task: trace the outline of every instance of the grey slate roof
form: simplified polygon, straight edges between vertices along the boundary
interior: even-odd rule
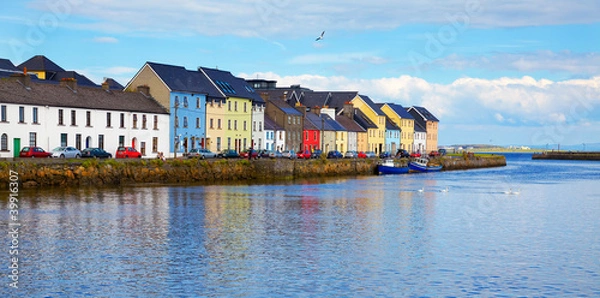
[[[269,100],[269,102],[288,115],[294,115],[301,116],[304,114],[292,107],[286,102],[280,99],[271,99],[273,100]]]
[[[396,130],[401,131],[401,128],[396,125],[390,118],[386,117],[386,130]]]
[[[413,106],[412,109],[416,110],[424,117],[426,121],[430,121],[439,122],[439,121],[433,114],[429,112],[426,108],[417,106]]]
[[[52,72],[57,73],[66,70],[64,69],[46,57],[42,55],[37,55],[20,64],[18,68],[22,70],[26,67],[29,71],[39,71]]]
[[[346,129],[347,131],[352,132],[366,132],[366,130],[362,127],[353,119],[350,118],[344,115],[336,115],[336,121]]]
[[[221,99],[225,98],[221,93],[204,74],[198,71],[189,71],[183,67],[163,64],[152,62],[146,62],[146,64],[154,70],[154,71],[167,86],[171,91],[180,92],[188,92],[201,94],[205,94],[207,97]]]
[[[76,79],[79,86],[98,87],[100,87],[86,77],[74,71],[60,71],[62,72],[57,72],[52,78],[51,80],[54,81],[59,82],[63,79],[70,78]]]
[[[417,125],[421,127],[425,133],[427,125],[426,122],[429,121],[435,121],[439,122],[439,120],[432,115],[428,110],[422,107],[417,107],[413,106],[413,107],[406,108],[407,112],[408,112],[414,117],[415,121],[415,130],[417,129]],[[424,118],[424,116],[428,117],[430,118]]]
[[[354,121],[355,121],[362,127],[366,130],[370,128],[374,129],[378,129],[378,126],[374,123],[363,113],[359,110],[357,109],[355,110]]]
[[[0,80],[0,102],[6,103],[61,107],[70,108],[95,109],[151,113],[168,114],[168,112],[157,102],[153,98],[149,98],[138,92],[108,91],[99,88],[78,86],[75,92],[64,86],[39,82],[32,80],[29,84],[29,88],[25,88],[22,82],[26,81],[22,77],[18,78],[12,77],[13,78]]]
[[[264,130],[268,130],[279,131],[283,130],[283,127],[280,126],[273,120],[265,114],[264,119]]]
[[[0,59],[0,78],[4,77],[8,77],[13,74],[16,73],[22,73],[22,71],[17,68],[10,60],[6,59]]]
[[[265,103],[261,96],[243,79],[233,76],[230,72],[214,69],[204,67],[200,67],[200,69],[220,90],[223,95],[226,96],[245,98],[252,100],[254,104],[263,104]]]
[[[411,114],[406,111],[406,109],[399,104],[389,103],[387,103],[388,106],[397,114],[403,119],[414,119],[414,118]],[[377,104],[380,109],[384,104]]]
[[[119,83],[115,80],[111,78],[107,78],[105,81],[105,83],[108,83],[109,89],[112,90],[124,90],[124,86]]]

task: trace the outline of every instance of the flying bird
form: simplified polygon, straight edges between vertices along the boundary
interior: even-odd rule
[[[315,41],[318,41],[323,39],[325,32],[324,30],[320,35],[321,36],[317,37]]]

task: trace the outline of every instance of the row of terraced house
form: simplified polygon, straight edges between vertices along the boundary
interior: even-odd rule
[[[192,70],[179,66],[150,62],[146,62],[125,87],[112,79],[106,79],[101,85],[97,85],[82,74],[65,70],[45,56],[35,56],[17,66],[7,59],[0,59],[0,157],[14,157],[23,146],[39,146],[48,150],[60,146],[71,146],[79,148],[99,147],[113,153],[120,146],[131,146],[142,152],[143,156],[153,158],[160,152],[172,157],[181,156],[193,148],[205,148],[216,152],[225,149],[243,150],[249,148],[275,150],[320,150],[391,152],[404,149],[410,152],[426,152],[437,150],[438,126],[439,120],[425,108],[414,106],[406,108],[394,103],[377,103],[367,96],[355,91],[316,91],[297,85],[278,87],[276,81],[261,79],[246,80],[233,75],[228,71],[203,67]]]

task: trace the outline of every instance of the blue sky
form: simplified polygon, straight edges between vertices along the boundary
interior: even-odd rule
[[[457,143],[532,144],[567,144],[600,143],[600,1],[593,0],[548,2],[539,0],[517,1],[463,0],[403,2],[386,0],[354,1],[231,0],[227,1],[83,0],[32,0],[6,2],[0,15],[0,57],[9,59],[17,65],[34,55],[43,54],[66,69],[79,71],[99,84],[104,77],[113,77],[124,85],[146,61],[174,64],[194,70],[197,66],[218,67],[241,77],[275,79],[282,85],[300,84],[315,90],[353,90],[361,92],[376,101],[425,106],[441,120],[439,140],[444,146]],[[324,40],[316,42],[316,38],[325,29]]]

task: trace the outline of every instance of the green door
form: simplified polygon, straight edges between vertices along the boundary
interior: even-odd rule
[[[13,156],[15,157],[19,157],[20,149],[20,138],[16,138],[14,139],[13,140],[13,152],[14,152]]]

